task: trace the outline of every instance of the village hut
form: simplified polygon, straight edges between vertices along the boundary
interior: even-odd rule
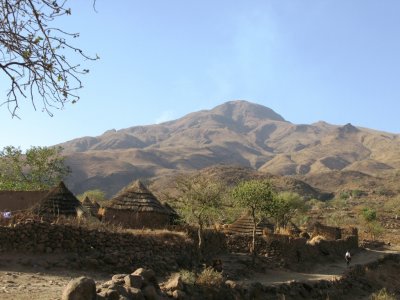
[[[100,210],[102,221],[120,225],[129,228],[161,228],[170,224],[170,218],[171,212],[160,203],[157,199],[141,182],[137,180],[121,191],[108,203],[103,206]]]
[[[84,213],[85,209],[82,207],[81,203],[68,189],[62,181],[54,188],[41,200],[35,205],[32,208],[33,213],[41,216],[53,218],[52,217],[64,216],[75,217],[79,216]]]
[[[239,234],[252,235],[253,233],[253,221],[251,216],[247,213],[245,214],[244,214],[231,224],[224,226],[224,232],[227,234]],[[256,230],[256,235],[262,235],[265,231],[269,232],[273,232],[275,227],[266,220],[263,220],[257,225]]]
[[[98,215],[99,207],[100,207],[98,203],[92,201],[86,196],[84,200],[82,201],[82,205],[90,214],[91,215],[97,217]]]

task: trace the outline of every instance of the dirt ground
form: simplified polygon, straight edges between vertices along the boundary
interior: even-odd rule
[[[64,259],[63,256],[56,257],[53,255],[38,255],[4,254],[0,256],[0,300],[57,300],[61,299],[62,292],[71,279],[82,276],[87,276],[93,278],[98,283],[102,283],[110,279],[112,275],[102,273],[86,271],[65,270],[60,268],[55,268],[49,269],[46,262],[56,259]]]
[[[46,262],[57,259],[65,259],[61,256],[57,257],[53,256],[45,255],[30,256],[17,254],[9,255],[0,255],[0,299],[5,300],[52,300],[61,299],[62,291],[71,279],[82,276],[87,276],[93,278],[98,285],[110,279],[113,274],[98,273],[84,270],[80,271],[57,268],[50,268]],[[287,282],[294,281],[306,281],[333,280],[341,276],[347,267],[343,260],[317,265],[310,271],[305,273],[287,270],[280,268],[268,269],[268,267],[259,272],[248,272],[249,257],[244,255],[228,255],[223,258],[225,272],[228,278],[238,274],[240,275],[237,281],[245,285],[255,282],[259,282],[265,285],[276,285]],[[365,264],[374,261],[388,253],[399,253],[398,249],[393,248],[382,250],[363,250],[353,256],[351,264]]]

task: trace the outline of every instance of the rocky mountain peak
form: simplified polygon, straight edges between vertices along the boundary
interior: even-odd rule
[[[250,119],[265,120],[267,119],[275,121],[285,121],[285,119],[270,108],[243,100],[236,100],[234,101],[230,101],[216,107],[209,112],[212,113],[222,115],[227,118],[230,118],[235,121],[239,121],[245,119]]]

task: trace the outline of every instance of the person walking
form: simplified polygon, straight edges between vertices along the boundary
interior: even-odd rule
[[[351,255],[349,251],[347,251],[345,255],[345,258],[347,266],[349,266],[351,259]]]

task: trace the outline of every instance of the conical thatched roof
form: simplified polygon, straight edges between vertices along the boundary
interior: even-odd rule
[[[96,216],[98,213],[99,206],[98,204],[93,202],[86,196],[84,200],[82,201],[82,205],[85,209],[91,213],[91,215]]]
[[[247,234],[251,235],[253,232],[253,221],[251,217],[248,213],[246,213],[239,218],[233,223],[228,225],[228,227],[224,229],[225,232],[229,234]],[[263,233],[263,229],[268,228],[266,229],[273,230],[273,225],[265,221],[263,221],[257,225],[256,232],[257,235],[262,235]]]
[[[54,188],[38,203],[31,209],[36,213],[40,215],[55,216],[61,215],[70,216],[77,216],[77,210],[82,209],[81,203],[68,189],[62,181]]]
[[[156,212],[162,214],[170,214],[169,210],[167,210],[147,188],[138,180],[127,187],[118,193],[105,207],[120,210],[128,210],[136,212]]]

